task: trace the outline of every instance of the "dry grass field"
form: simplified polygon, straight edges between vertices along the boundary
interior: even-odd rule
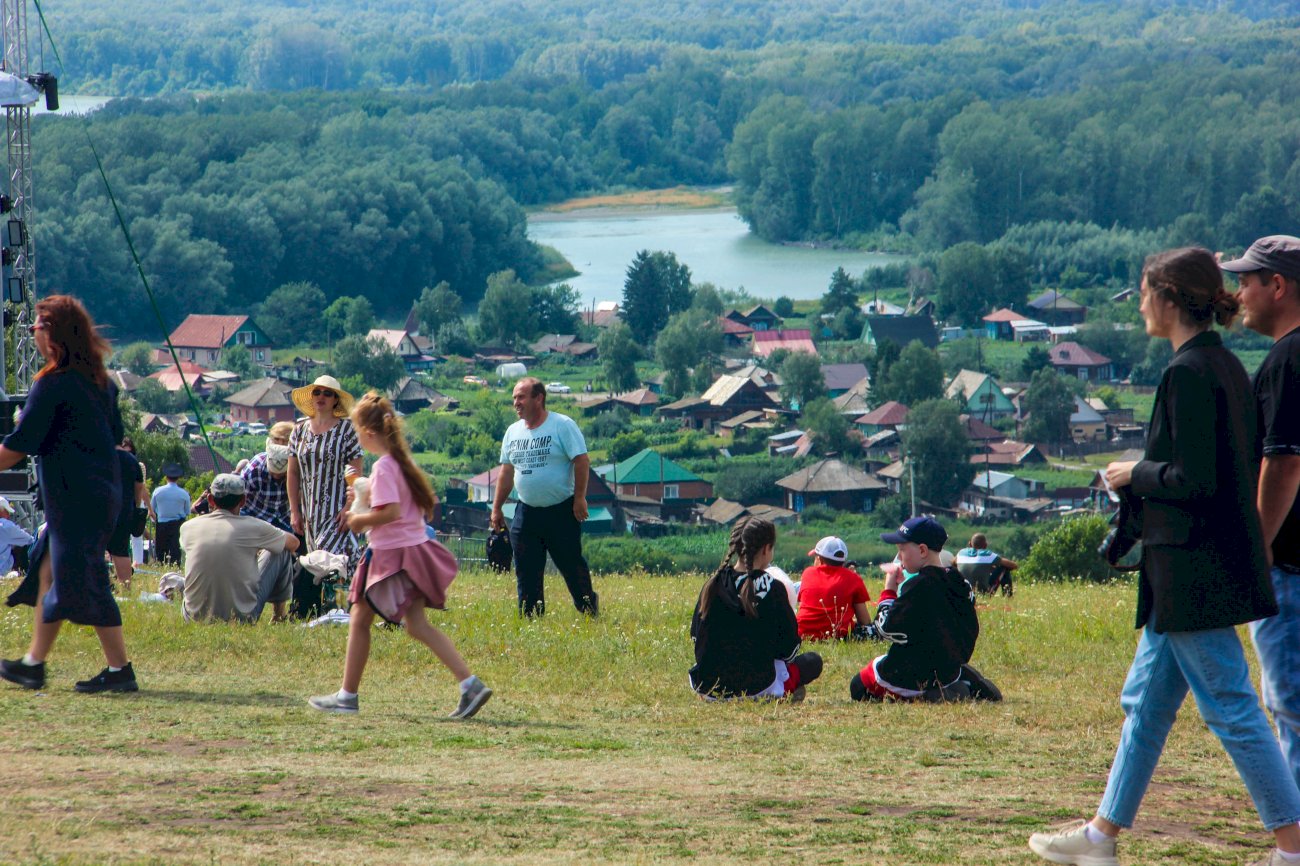
[[[126,630],[143,691],[135,695],[87,696],[71,692],[72,682],[102,665],[90,630],[69,627],[54,652],[47,691],[34,694],[0,683],[0,864],[566,864],[585,863],[1030,864],[1026,835],[1042,825],[1090,813],[1100,794],[1120,723],[1117,695],[1135,640],[1131,586],[1028,585],[981,608],[983,632],[975,661],[1008,695],[1002,704],[930,706],[853,704],[846,681],[878,647],[860,644],[825,645],[826,672],[802,705],[700,702],[687,688],[689,612],[701,577],[608,576],[598,579],[603,617],[589,622],[565,605],[561,581],[551,580],[552,612],[540,623],[516,618],[511,578],[470,571],[452,587],[452,608],[437,619],[497,694],[470,722],[449,722],[455,683],[420,647],[395,630],[377,632],[358,716],[323,716],[306,707],[305,697],[337,688],[346,631],[340,627],[185,625],[175,605],[125,604]],[[1190,707],[1183,712],[1135,832],[1122,842],[1121,858],[1130,864],[1245,864],[1269,845],[1229,761]],[[29,632],[28,611],[2,608],[0,651],[20,653]]]

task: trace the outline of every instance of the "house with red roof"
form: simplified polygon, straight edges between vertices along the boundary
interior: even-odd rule
[[[772,330],[754,330],[751,353],[757,357],[766,358],[780,348],[792,352],[805,352],[814,356],[819,355],[813,341],[810,329],[772,329]]]
[[[1027,316],[1014,312],[1008,308],[1001,308],[983,317],[987,338],[994,340],[1014,340],[1015,336],[1012,327],[1011,322],[1025,320]]]
[[[245,315],[207,315],[191,314],[170,334],[170,340],[182,360],[210,368],[218,363],[223,350],[241,344],[248,349],[254,361],[259,364],[271,364],[272,342],[250,317]]]
[[[1114,378],[1113,365],[1111,359],[1073,341],[1057,343],[1048,352],[1053,368],[1060,374],[1087,381],[1108,381]]]
[[[186,385],[197,395],[205,395],[211,391],[212,383],[207,379],[206,375],[209,371],[193,363],[182,360],[178,369],[176,365],[167,366],[146,378],[156,380],[167,390],[173,392],[183,390]]]
[[[888,401],[875,409],[855,419],[854,423],[864,435],[869,436],[884,430],[897,430],[906,423],[909,407],[897,401]]]

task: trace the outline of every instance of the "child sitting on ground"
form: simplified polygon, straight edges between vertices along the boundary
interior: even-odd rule
[[[871,599],[863,578],[854,570],[846,566],[848,558],[847,546],[839,537],[828,536],[821,539],[809,554],[814,557],[814,564],[802,572],[800,585],[797,621],[800,638],[807,640],[844,639],[854,633],[854,619],[864,632],[872,621],[867,606]]]
[[[850,680],[850,696],[859,701],[888,699],[939,701],[968,699],[1001,700],[998,689],[969,665],[979,632],[974,591],[955,568],[942,566],[940,552],[948,537],[944,528],[931,517],[915,517],[906,521],[897,532],[881,534],[881,541],[897,545],[899,564],[885,566],[886,581],[877,610],[876,628],[882,639],[891,644],[886,654],[877,657]]]
[[[772,561],[776,536],[772,522],[752,517],[733,526],[729,548],[720,566],[703,587],[690,625],[696,662],[689,672],[691,687],[702,696],[713,700],[741,697],[803,699],[806,685],[816,679],[822,671],[822,659],[814,652],[800,654],[800,641],[796,621],[785,586],[764,571]],[[731,564],[739,559],[739,571]]]

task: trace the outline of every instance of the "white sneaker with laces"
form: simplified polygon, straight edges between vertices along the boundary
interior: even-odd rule
[[[477,713],[492,695],[492,690],[475,676],[473,681],[469,688],[461,693],[460,700],[457,708],[448,717],[454,719],[468,719]]]
[[[314,696],[308,699],[308,704],[315,709],[323,712],[346,713],[357,713],[359,709],[359,696],[353,696],[349,698],[341,698],[338,693],[328,695]]]
[[[1085,833],[1086,820],[1075,820],[1052,828],[1048,831],[1032,834],[1029,840],[1029,847],[1041,857],[1051,862],[1068,866],[1120,866],[1116,855],[1116,839],[1112,836],[1099,843],[1090,842]]]

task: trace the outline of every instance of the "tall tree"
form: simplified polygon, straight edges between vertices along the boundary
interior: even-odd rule
[[[521,342],[531,338],[537,333],[538,313],[535,306],[533,290],[518,279],[513,269],[492,274],[488,279],[487,289],[478,307],[479,329],[484,340],[495,345],[514,347]]]
[[[275,345],[285,347],[307,342],[319,345],[324,344],[327,338],[322,322],[326,301],[323,291],[312,282],[293,282],[281,285],[269,294],[260,306],[256,314],[256,321]]]
[[[969,460],[970,442],[959,416],[959,410],[955,403],[940,398],[920,402],[910,407],[907,426],[902,435],[903,448],[914,473],[916,495],[922,499],[937,505],[947,506],[955,504],[978,470]]]
[[[720,352],[722,343],[720,326],[716,318],[701,311],[689,311],[672,316],[655,341],[655,352],[656,358],[667,374],[666,389],[670,393],[679,396],[687,392],[690,385],[689,372],[691,368],[700,369],[710,364]]]
[[[387,343],[377,337],[369,338],[362,335],[350,335],[335,343],[333,354],[333,366],[339,378],[356,377],[368,388],[385,391],[397,383],[406,373],[402,361]]]
[[[918,341],[913,341],[902,350],[897,361],[891,364],[881,384],[883,400],[895,400],[911,407],[921,402],[941,397],[943,392],[943,371],[942,362],[937,352],[927,348]]]
[[[801,414],[801,425],[808,431],[821,454],[837,454],[844,455],[857,453],[861,447],[861,437],[853,430],[848,418],[838,410],[828,397],[822,396],[809,401],[804,407]]]
[[[630,329],[623,322],[616,322],[601,333],[598,342],[598,351],[606,380],[611,390],[617,392],[628,391],[636,388],[639,382],[635,362],[640,355],[640,349],[632,337]]]
[[[1029,417],[1024,429],[1024,438],[1030,442],[1056,444],[1070,439],[1070,417],[1075,409],[1075,399],[1068,386],[1056,372],[1048,366],[1036,371],[1022,400],[1022,411]]]
[[[537,312],[539,333],[551,334],[575,334],[578,324],[578,308],[581,298],[577,290],[565,282],[556,285],[534,288],[534,305]]]
[[[687,310],[692,304],[690,270],[670,252],[641,250],[636,256],[627,271],[623,292],[622,315],[637,341],[643,344],[649,343],[666,324],[670,315]]]
[[[434,337],[442,325],[453,320],[457,320],[461,317],[462,299],[450,287],[446,281],[441,281],[436,286],[424,288],[414,306],[415,314],[421,333],[430,338]]]
[[[819,358],[807,352],[791,352],[780,365],[779,374],[781,379],[780,394],[789,407],[804,407],[818,398],[827,396],[827,390]]]

